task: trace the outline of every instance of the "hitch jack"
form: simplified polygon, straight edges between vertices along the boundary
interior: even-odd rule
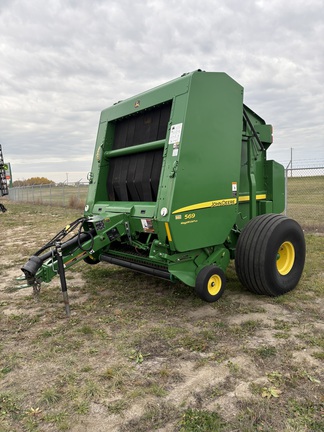
[[[66,282],[65,271],[62,255],[62,246],[60,242],[56,242],[55,245],[55,251],[54,253],[56,257],[58,265],[58,271],[60,278],[61,288],[67,317],[70,317],[70,308]]]

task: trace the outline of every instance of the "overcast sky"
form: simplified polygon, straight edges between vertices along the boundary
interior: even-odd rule
[[[289,162],[291,147],[295,164],[304,165],[324,164],[324,0],[67,0],[0,0],[0,138],[6,163],[11,161],[14,179],[24,179],[34,176],[45,176],[55,181],[84,179],[90,170],[100,111],[117,101],[134,95],[199,68],[208,71],[226,72],[244,87],[245,103],[274,127],[274,142],[268,155],[285,165]]]

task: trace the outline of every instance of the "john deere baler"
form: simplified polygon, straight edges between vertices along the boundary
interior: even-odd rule
[[[236,269],[240,282],[253,292],[275,296],[292,290],[297,284],[303,271],[305,248],[303,232],[296,222],[282,215],[285,201],[284,170],[280,164],[266,158],[266,152],[272,141],[272,127],[243,103],[243,88],[225,73],[210,73],[196,71],[107,108],[101,114],[92,167],[89,177],[89,189],[84,216],[66,228],[30,258],[22,269],[29,285],[39,286],[41,281],[49,282],[58,272],[61,276],[68,267],[81,260],[91,264],[105,262],[169,280],[182,282],[195,289],[202,299],[212,302],[221,296],[225,287],[225,271],[231,259],[235,259]],[[62,240],[75,229],[71,239]]]

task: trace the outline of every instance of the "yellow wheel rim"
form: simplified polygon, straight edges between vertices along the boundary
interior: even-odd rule
[[[216,275],[211,276],[208,282],[207,287],[209,294],[213,295],[213,296],[218,294],[221,289],[222,283],[221,277],[219,275],[215,274]]]
[[[287,241],[287,242],[282,243],[282,244],[279,249],[277,255],[277,261],[276,263],[278,272],[283,276],[288,274],[291,270],[294,264],[295,258],[295,251],[294,247],[292,243]]]

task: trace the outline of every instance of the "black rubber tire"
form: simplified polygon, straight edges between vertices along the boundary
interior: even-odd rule
[[[295,288],[299,281],[303,271],[305,261],[306,249],[304,235],[300,226],[297,222],[282,215],[274,214],[268,214],[254,217],[242,231],[237,244],[235,262],[236,272],[241,283],[250,291],[259,294],[274,296],[285,294]],[[280,259],[280,250],[287,249],[291,252],[290,259],[286,258],[287,262],[286,267],[282,268],[276,261]]]
[[[214,302],[218,300],[222,295],[225,289],[226,283],[226,278],[223,270],[218,267],[214,265],[210,265],[203,268],[198,274],[196,281],[195,289],[198,296],[203,300],[209,302]]]

